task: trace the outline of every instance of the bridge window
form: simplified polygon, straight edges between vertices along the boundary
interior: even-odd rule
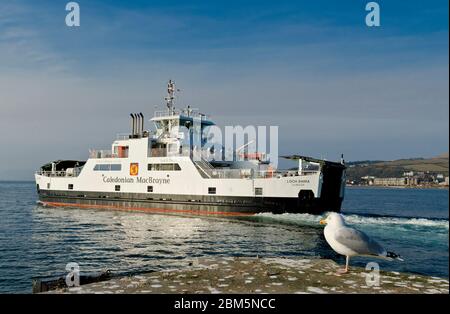
[[[178,163],[165,163],[163,164],[148,164],[148,171],[180,171],[181,169]]]
[[[263,188],[256,187],[255,190],[255,195],[259,196],[263,195]]]
[[[69,190],[73,190],[73,184],[68,184],[68,188]]]
[[[126,158],[128,157],[129,147],[127,146],[114,146],[114,155],[118,157],[119,158]]]
[[[153,186],[147,186],[147,192],[153,192]]]
[[[94,168],[94,171],[121,171],[121,164],[96,164]]]
[[[208,194],[216,194],[216,187],[208,187]]]
[[[120,185],[115,185],[115,191],[120,191]]]

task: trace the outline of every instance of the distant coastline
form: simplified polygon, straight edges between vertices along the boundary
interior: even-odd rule
[[[347,183],[346,188],[357,188],[378,189],[415,189],[419,190],[426,189],[449,190],[449,186],[442,186],[438,185],[432,186],[384,186],[376,185],[378,186],[370,185],[354,185],[348,184]]]
[[[0,182],[3,183],[30,183],[34,184],[34,180],[1,180],[0,178]]]
[[[369,160],[348,162],[346,173],[347,181],[347,186],[381,187],[390,188],[441,189],[448,189],[449,183],[449,161],[448,152],[432,158],[416,158],[395,160],[391,161]]]

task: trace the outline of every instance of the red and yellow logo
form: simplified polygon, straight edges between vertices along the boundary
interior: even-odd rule
[[[138,163],[130,163],[130,175],[133,176],[137,176],[139,171],[139,167]]]

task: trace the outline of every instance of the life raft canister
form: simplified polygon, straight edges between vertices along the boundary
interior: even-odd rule
[[[273,177],[273,173],[274,169],[269,165],[267,169],[266,176],[267,178],[271,178]]]

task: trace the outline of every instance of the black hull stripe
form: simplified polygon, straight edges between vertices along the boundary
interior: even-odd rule
[[[101,208],[117,208],[142,210],[187,212],[191,214],[199,214],[203,213],[212,214],[228,213],[243,214],[253,214],[262,212],[283,213],[306,213],[319,214],[325,211],[340,211],[342,199],[333,200],[335,201],[314,198],[308,200],[296,198],[241,197],[219,196],[166,195],[160,194],[130,193],[109,193],[66,191],[55,191],[39,190],[39,198],[42,203],[53,206],[65,206]]]

